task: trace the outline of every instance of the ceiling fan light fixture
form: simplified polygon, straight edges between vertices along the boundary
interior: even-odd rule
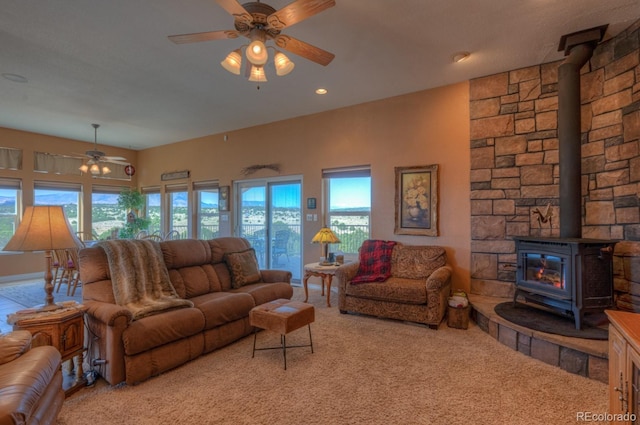
[[[241,70],[242,58],[240,49],[236,49],[227,55],[227,57],[220,63],[222,67],[231,73],[236,75],[240,75]]]
[[[274,57],[274,63],[276,70],[276,74],[279,76],[283,76],[288,74],[294,69],[295,65],[286,55],[281,52],[277,51]]]
[[[90,166],[89,170],[92,175],[99,175],[100,173],[100,167],[95,163]]]
[[[267,62],[268,58],[268,54],[267,49],[264,43],[260,40],[253,40],[249,45],[246,50],[246,55],[248,60],[255,66],[262,66]]]
[[[252,66],[250,76],[248,80],[254,82],[267,82],[267,79],[263,67],[256,66]]]
[[[111,173],[111,171],[109,167],[105,165],[105,166],[102,167],[101,172],[104,175]]]
[[[79,167],[79,170],[83,173],[87,173],[89,169],[89,166],[87,164],[83,164],[83,165]]]

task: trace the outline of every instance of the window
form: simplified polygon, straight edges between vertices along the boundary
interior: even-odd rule
[[[196,203],[196,219],[197,233],[196,237],[199,239],[211,239],[219,236],[219,207],[218,203],[219,199],[219,191],[217,182],[195,182],[193,187]]]
[[[113,186],[105,186],[93,185],[92,190],[91,227],[92,233],[100,239],[106,239],[112,235],[112,231],[122,228],[124,226],[126,218],[126,211],[118,206],[118,200],[121,188]]]
[[[189,219],[188,198],[188,188],[184,185],[167,185],[165,189],[168,201],[168,226],[169,224],[168,232],[177,231],[180,239],[185,239],[190,237],[188,217]]]
[[[152,188],[141,188],[145,198],[145,216],[150,222],[148,229],[150,234],[155,233],[162,234],[162,219],[161,198],[160,187],[156,187]]]
[[[0,179],[0,249],[4,248],[15,232],[18,226],[20,218],[19,213],[21,210],[21,181],[10,179]]]
[[[36,182],[34,184],[34,205],[58,205],[62,206],[73,231],[78,232],[81,228],[80,217],[81,219],[81,202],[82,188],[81,184],[66,183],[58,182]]]
[[[325,179],[327,224],[341,240],[341,244],[336,244],[330,248],[335,251],[342,251],[348,257],[357,256],[358,250],[364,240],[369,239],[371,232],[370,226],[371,220],[371,179],[369,166],[323,170],[323,178]]]

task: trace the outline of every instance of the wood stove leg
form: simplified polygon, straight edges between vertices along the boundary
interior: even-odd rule
[[[583,316],[583,313],[580,311],[574,311],[575,322],[575,326],[576,330],[581,330],[581,324]]]

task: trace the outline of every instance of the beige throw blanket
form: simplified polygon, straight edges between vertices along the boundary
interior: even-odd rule
[[[170,281],[168,272],[162,256],[161,248],[158,242],[150,240],[113,240],[100,243],[107,255],[115,300],[117,304],[128,308],[133,314],[133,320],[158,313],[166,310],[194,306],[191,301],[179,298]]]

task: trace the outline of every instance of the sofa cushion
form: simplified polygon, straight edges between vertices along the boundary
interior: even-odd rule
[[[253,298],[247,293],[215,292],[190,299],[194,302],[195,307],[201,311],[205,319],[205,329],[211,329],[237,320],[248,316],[251,309],[256,305]]]
[[[351,280],[351,284],[357,284],[369,282],[382,282],[388,279],[391,274],[391,262],[392,250],[396,243],[395,241],[370,240],[365,240],[361,246],[359,254],[359,267],[356,276]]]
[[[261,277],[258,264],[253,247],[239,252],[227,253],[224,255],[224,259],[228,267],[231,274],[232,286],[234,288],[239,288],[245,285],[261,281]]]
[[[124,345],[125,354],[131,356],[198,333],[204,329],[205,321],[203,314],[199,309],[193,308],[183,308],[163,312],[155,315],[145,317],[130,323],[128,327],[123,331],[122,337]]]
[[[426,279],[437,269],[446,265],[447,259],[445,249],[439,246],[412,246],[399,244],[393,249],[391,265],[391,274],[395,277],[411,279]]]
[[[240,293],[246,293],[252,296],[256,305],[258,305],[278,299],[290,299],[293,295],[293,289],[288,282],[274,282],[270,283],[258,283],[246,285],[240,288],[232,290],[233,292]]]
[[[427,292],[425,282],[420,280],[391,277],[384,284],[374,283],[363,283],[356,285],[346,285],[345,291],[348,296],[375,300],[395,302],[409,304],[427,304]]]

